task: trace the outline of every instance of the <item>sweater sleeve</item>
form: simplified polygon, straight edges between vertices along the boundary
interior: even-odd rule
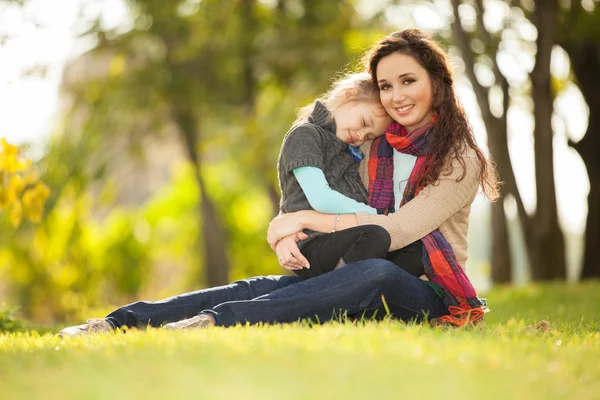
[[[437,182],[422,189],[416,197],[392,214],[386,215],[371,215],[360,212],[356,214],[359,225],[373,224],[382,226],[389,232],[392,239],[390,251],[402,248],[420,239],[438,228],[460,210],[472,202],[476,195],[479,186],[480,166],[478,157],[464,154],[466,173],[463,179],[457,182],[457,179],[463,174],[463,168],[456,158],[452,163],[452,172],[448,175],[441,174]]]
[[[370,214],[376,214],[377,210],[365,204],[354,200],[330,188],[328,183],[322,170],[318,168],[308,166],[304,166],[293,170],[294,175],[301,187],[312,208],[319,212],[331,214],[350,214],[358,212],[364,212]]]
[[[279,165],[286,173],[303,166],[310,166],[318,168],[322,170],[324,167],[324,155],[326,144],[321,132],[309,123],[304,123],[293,128],[284,138],[280,154]]]

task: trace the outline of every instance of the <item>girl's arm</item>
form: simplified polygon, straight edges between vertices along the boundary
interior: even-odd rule
[[[329,233],[334,229],[337,231],[354,227],[358,225],[356,214],[350,214],[340,215],[319,213],[313,210],[304,210],[296,212],[281,214],[274,218],[270,223],[267,232],[267,240],[274,251],[278,241],[283,238],[292,235],[305,229],[309,229],[320,232]]]
[[[401,248],[425,236],[441,226],[446,221],[468,204],[473,201],[479,185],[480,167],[478,159],[470,154],[463,156],[467,173],[461,181],[456,181],[462,174],[463,168],[457,159],[453,160],[452,167],[452,173],[448,175],[441,174],[436,184],[428,185],[412,200],[392,214],[387,215],[373,215],[362,213],[339,216],[339,220],[334,223],[336,231],[359,225],[374,224],[382,226],[390,233],[392,240],[390,251]],[[275,244],[279,239],[305,229],[309,229],[321,232],[332,232],[335,216],[318,213],[311,210],[281,215],[274,219],[269,226],[268,239],[273,248]]]
[[[327,213],[352,214],[358,212],[365,212],[369,214],[377,214],[377,210],[363,203],[354,200],[332,189],[329,185],[322,170],[318,168],[309,166],[304,166],[293,170],[294,176],[300,185],[310,204],[313,209],[322,213]]]

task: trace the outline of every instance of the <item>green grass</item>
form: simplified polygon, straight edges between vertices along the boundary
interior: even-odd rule
[[[368,323],[361,325],[334,323],[312,328],[300,324],[264,327],[213,328],[201,331],[171,332],[157,330],[139,331],[62,340],[49,334],[15,333],[0,335],[0,398],[5,399],[168,399],[189,398],[290,399],[323,398],[358,399],[370,398],[399,399],[405,398],[524,399],[599,399],[600,393],[600,282],[569,286],[555,284],[522,288],[497,288],[486,296],[492,312],[487,315],[485,326],[472,329],[446,329],[394,322]],[[527,328],[543,319],[550,321],[553,327],[545,333]]]

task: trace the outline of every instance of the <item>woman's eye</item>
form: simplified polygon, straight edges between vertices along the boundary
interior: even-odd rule
[[[405,79],[403,83],[404,85],[408,85],[414,83],[415,81],[415,79],[409,78],[407,79]]]
[[[381,91],[389,89],[391,86],[387,84],[383,84],[385,85],[381,85],[380,88]]]

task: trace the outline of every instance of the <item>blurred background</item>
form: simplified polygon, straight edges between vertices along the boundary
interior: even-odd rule
[[[265,240],[267,224],[279,209],[276,162],[280,144],[298,109],[316,98],[342,70],[360,69],[359,55],[390,32],[416,26],[434,35],[451,54],[458,92],[481,146],[494,157],[503,184],[503,199],[492,205],[479,195],[471,210],[469,274],[482,294],[494,284],[525,284],[531,281],[564,280],[571,282],[600,277],[600,105],[600,5],[598,0],[433,0],[411,1],[365,0],[57,0],[0,0],[0,136],[6,139],[0,151],[0,300],[37,324],[50,324],[76,320],[136,299],[155,299],[259,274],[283,273]]]

